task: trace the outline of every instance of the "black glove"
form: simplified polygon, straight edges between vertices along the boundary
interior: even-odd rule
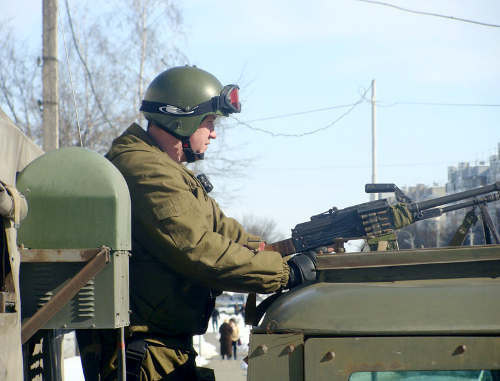
[[[290,273],[288,282],[286,288],[290,289],[299,285],[305,282],[311,282],[316,280],[316,253],[314,251],[298,254],[291,258],[287,263],[290,268]]]

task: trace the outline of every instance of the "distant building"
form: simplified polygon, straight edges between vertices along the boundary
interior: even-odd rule
[[[489,170],[487,176],[487,183],[490,184],[500,180],[500,143],[498,143],[498,146],[497,155],[494,155],[490,156],[489,163]]]
[[[467,162],[463,162],[459,163],[458,167],[452,166],[448,168],[448,182],[446,185],[446,193],[454,193],[478,187],[500,181],[500,143],[498,143],[498,153],[489,157],[489,163],[483,162],[473,165]]]
[[[404,187],[403,192],[414,201],[422,201],[427,199],[440,197],[446,195],[446,190],[445,186],[441,186],[437,184],[433,184],[432,186],[428,186],[423,184],[418,184],[414,186]]]
[[[490,157],[488,162],[481,162],[474,164],[467,162],[461,162],[456,166],[448,166],[448,181],[444,187],[436,184],[429,186],[422,184],[403,188],[404,192],[414,201],[421,201],[467,190],[490,184],[500,180],[500,143],[498,143],[498,153]],[[451,239],[462,222],[466,211],[462,210],[452,212],[437,218],[422,221],[401,230],[398,234],[398,241],[401,248],[422,247],[432,247],[447,246]],[[472,234],[467,237],[465,244],[484,244],[484,233],[480,219],[472,230]],[[500,226],[500,202],[488,204],[488,210],[498,231]],[[480,212],[476,211],[478,217]]]
[[[467,162],[462,162],[456,167],[454,166],[448,167],[448,182],[446,185],[446,193],[455,193],[490,184],[500,180],[500,142],[498,146],[497,154],[489,157],[489,162],[480,162],[473,165]],[[489,212],[497,229],[500,225],[500,206],[498,202],[487,205]],[[479,244],[484,243],[483,232],[482,227],[479,221],[473,230],[473,244]],[[458,213],[458,212],[449,217],[447,225],[455,225],[460,223],[460,218],[463,218],[464,212]]]

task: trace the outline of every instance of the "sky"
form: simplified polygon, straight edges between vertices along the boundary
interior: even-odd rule
[[[242,113],[227,121],[233,128],[225,132],[224,138],[231,156],[250,159],[244,179],[234,179],[239,190],[233,203],[223,203],[226,214],[238,218],[247,214],[275,219],[283,235],[289,235],[292,227],[334,206],[341,208],[368,201],[363,185],[372,179],[372,110],[370,102],[372,79],[376,84],[376,178],[378,182],[392,182],[401,187],[419,184],[446,184],[448,167],[464,161],[474,163],[488,160],[491,155],[497,154],[500,140],[500,28],[437,17],[419,15],[380,5],[353,0],[317,0],[303,1],[185,0],[179,3],[186,33],[179,45],[191,63],[212,73],[224,83],[238,83],[241,89]],[[399,0],[386,0],[401,7],[500,25],[500,2],[493,0]],[[4,16],[20,20],[19,33],[29,35],[40,31],[41,1],[20,0],[14,4],[2,0]],[[212,179],[215,186],[221,188],[233,179]],[[299,135],[291,137],[275,136],[271,134]],[[210,151],[205,155],[209,166]]]

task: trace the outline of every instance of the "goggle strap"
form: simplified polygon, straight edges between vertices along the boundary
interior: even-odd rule
[[[143,100],[139,111],[175,116],[176,117],[187,117],[201,115],[208,113],[220,111],[226,116],[231,113],[239,113],[241,110],[241,106],[238,100],[238,96],[236,93],[236,98],[237,104],[231,103],[231,96],[233,91],[238,91],[239,87],[236,85],[227,85],[222,90],[219,96],[214,96],[208,101],[202,103],[191,109],[184,109],[180,107],[163,103]]]
[[[213,106],[214,102],[213,97],[211,100],[203,103],[197,106],[191,110],[186,110],[173,105],[166,104],[162,103],[143,100],[141,105],[140,110],[145,112],[154,113],[179,117],[188,117],[200,115],[207,113],[216,111]],[[215,100],[215,105],[217,102]]]

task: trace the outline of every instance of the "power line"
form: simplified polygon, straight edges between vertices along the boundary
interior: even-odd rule
[[[377,106],[384,107],[392,107],[400,105],[413,105],[434,106],[467,107],[500,107],[500,104],[496,104],[464,103],[457,103],[435,102],[401,102],[397,101],[392,103],[376,102]]]
[[[284,170],[291,171],[307,171],[318,170],[341,169],[369,169],[371,165],[334,165],[332,166],[302,167],[258,167],[257,169],[263,170],[278,171]],[[402,168],[423,167],[427,167],[431,166],[433,167],[437,165],[456,166],[456,163],[463,162],[471,162],[473,161],[461,160],[449,160],[444,162],[426,162],[404,163],[398,163],[378,164],[377,167],[390,168],[395,168],[397,167]]]
[[[369,165],[345,165],[331,166],[309,167],[296,167],[282,168],[284,167],[276,168],[269,168],[271,167],[259,168],[259,169],[276,171],[280,170],[303,171],[319,170],[338,169],[369,169],[372,167],[368,164]],[[399,164],[379,164],[378,167],[397,167],[406,168],[424,166],[449,165],[453,164],[445,163],[401,163]]]
[[[69,7],[68,0],[65,0],[66,11],[72,37],[75,49],[80,60],[84,68],[88,78],[91,90],[94,96],[97,105],[104,119],[111,128],[113,128],[112,124],[107,117],[103,107],[97,94],[96,90],[94,86],[93,77],[89,69],[87,64],[80,51],[79,45],[76,36],[73,26],[73,23]]]
[[[277,115],[273,116],[255,119],[247,121],[244,122],[248,123],[251,123],[264,121],[276,119],[281,119],[283,118],[296,116],[313,113],[327,111],[335,109],[351,107],[353,103],[349,104],[332,106],[321,108],[298,112],[282,114]]]
[[[416,14],[432,16],[444,18],[459,21],[476,24],[484,26],[493,27],[500,27],[500,25],[495,24],[491,24],[478,21],[451,16],[428,12],[413,10],[405,8],[392,4],[379,1],[371,0],[356,0],[358,1],[368,3],[385,6],[394,8],[403,11]]]
[[[365,96],[367,92],[371,89],[371,86],[364,91],[359,100],[352,104],[345,106],[346,105],[336,106],[331,106],[336,108],[343,107],[348,107],[350,108],[333,121],[325,126],[317,129],[297,134],[276,133],[272,131],[255,127],[246,122],[241,121],[232,115],[231,118],[238,122],[238,124],[242,125],[252,130],[264,133],[272,136],[273,137],[301,137],[318,133],[325,130],[330,128],[350,113],[355,107],[364,102]],[[293,114],[286,114],[281,116],[271,117],[269,118],[276,119],[279,117],[287,117]],[[315,111],[312,110],[299,113],[292,113],[295,114],[300,114],[304,113],[317,112],[318,110]],[[319,110],[324,111],[324,108]]]
[[[433,106],[454,107],[500,107],[500,104],[478,103],[461,103],[439,102],[428,102],[406,101],[385,102],[381,101],[375,101],[376,105],[380,107],[393,107],[401,105]],[[359,102],[355,102],[355,103],[331,106],[303,111],[275,115],[267,117],[259,118],[246,121],[242,121],[233,117],[233,119],[237,121],[238,124],[247,124],[277,119],[280,119],[314,113],[328,111],[336,109],[351,107]],[[367,103],[371,103],[370,99],[363,95],[363,101]],[[257,129],[254,126],[246,126],[255,129]]]
[[[371,100],[365,97],[367,93],[371,88],[371,84],[370,87],[364,91],[359,100],[350,104],[337,105],[314,109],[296,112],[282,114],[245,121],[239,119],[232,115],[230,117],[238,123],[236,125],[242,125],[252,130],[270,135],[273,137],[301,137],[317,133],[331,127],[351,112],[355,107],[364,102],[371,103]],[[252,126],[250,123],[279,119],[320,112],[329,111],[335,109],[346,108],[349,107],[349,109],[339,117],[324,127],[302,133],[296,134],[276,133],[272,131]],[[500,104],[486,103],[462,103],[440,102],[428,102],[406,101],[396,101],[391,103],[378,101],[375,104],[380,107],[393,107],[403,105],[430,106],[453,107],[500,107]],[[235,125],[229,125],[225,127],[234,127]]]
[[[392,107],[400,105],[418,105],[429,106],[462,107],[500,107],[500,104],[471,103],[463,103],[441,102],[428,102],[406,101],[397,101],[389,103],[390,102],[375,101],[376,105],[380,107]],[[371,100],[365,97],[364,96],[364,101],[371,104]]]
[[[64,48],[66,56],[66,61],[69,77],[72,96],[75,114],[76,123],[77,127],[78,135],[79,139],[80,147],[83,147],[83,143],[81,129],[79,120],[78,105],[77,107],[76,96],[74,86],[71,69],[69,59],[69,54],[66,42],[65,34],[63,30],[62,33]],[[58,10],[58,17],[59,15],[59,8]]]

